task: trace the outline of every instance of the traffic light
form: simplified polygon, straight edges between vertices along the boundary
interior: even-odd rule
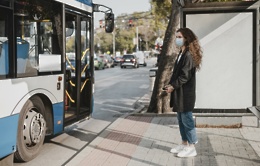
[[[134,27],[133,20],[131,19],[129,19],[129,25],[128,23],[129,27]]]

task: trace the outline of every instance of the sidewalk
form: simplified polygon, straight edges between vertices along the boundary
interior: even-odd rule
[[[127,115],[119,118],[105,130],[92,142],[66,165],[71,166],[124,166],[188,166],[192,165],[197,166],[253,166],[260,166],[260,128],[255,127],[257,121],[255,117],[243,117],[243,127],[234,129],[216,128],[197,128],[197,133],[199,141],[196,145],[196,149],[198,154],[196,157],[186,158],[180,158],[175,155],[170,153],[170,149],[181,142],[176,116],[138,116],[134,115]],[[146,99],[142,97],[143,102],[145,103]]]

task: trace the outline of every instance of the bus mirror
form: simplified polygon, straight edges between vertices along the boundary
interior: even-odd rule
[[[114,28],[114,14],[112,13],[105,13],[105,30],[108,34],[109,33],[113,32]]]
[[[66,37],[67,37],[71,36],[74,32],[74,25],[72,21],[68,21],[68,23],[67,21],[65,27],[66,25]]]

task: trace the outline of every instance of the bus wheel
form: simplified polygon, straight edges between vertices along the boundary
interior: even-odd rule
[[[31,160],[36,157],[39,153],[44,141],[46,130],[46,122],[43,115],[44,109],[45,108],[43,103],[41,99],[37,96],[35,96],[27,101],[24,106],[20,114],[18,127],[17,146],[17,150],[14,155],[16,160],[25,162]]]

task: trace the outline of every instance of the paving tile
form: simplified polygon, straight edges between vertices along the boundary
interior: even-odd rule
[[[186,158],[180,158],[173,154],[169,153],[171,148],[181,143],[177,119],[173,116],[152,116],[147,117],[143,116],[130,116],[120,119],[104,131],[104,133],[99,137],[78,155],[79,162],[72,162],[79,166],[83,165],[94,166],[98,165],[107,166],[176,166],[228,166],[232,165],[259,166],[260,160],[260,128],[252,127],[255,123],[251,123],[239,129],[211,128],[197,128],[197,134],[199,141],[195,146],[198,154],[196,157]]]

